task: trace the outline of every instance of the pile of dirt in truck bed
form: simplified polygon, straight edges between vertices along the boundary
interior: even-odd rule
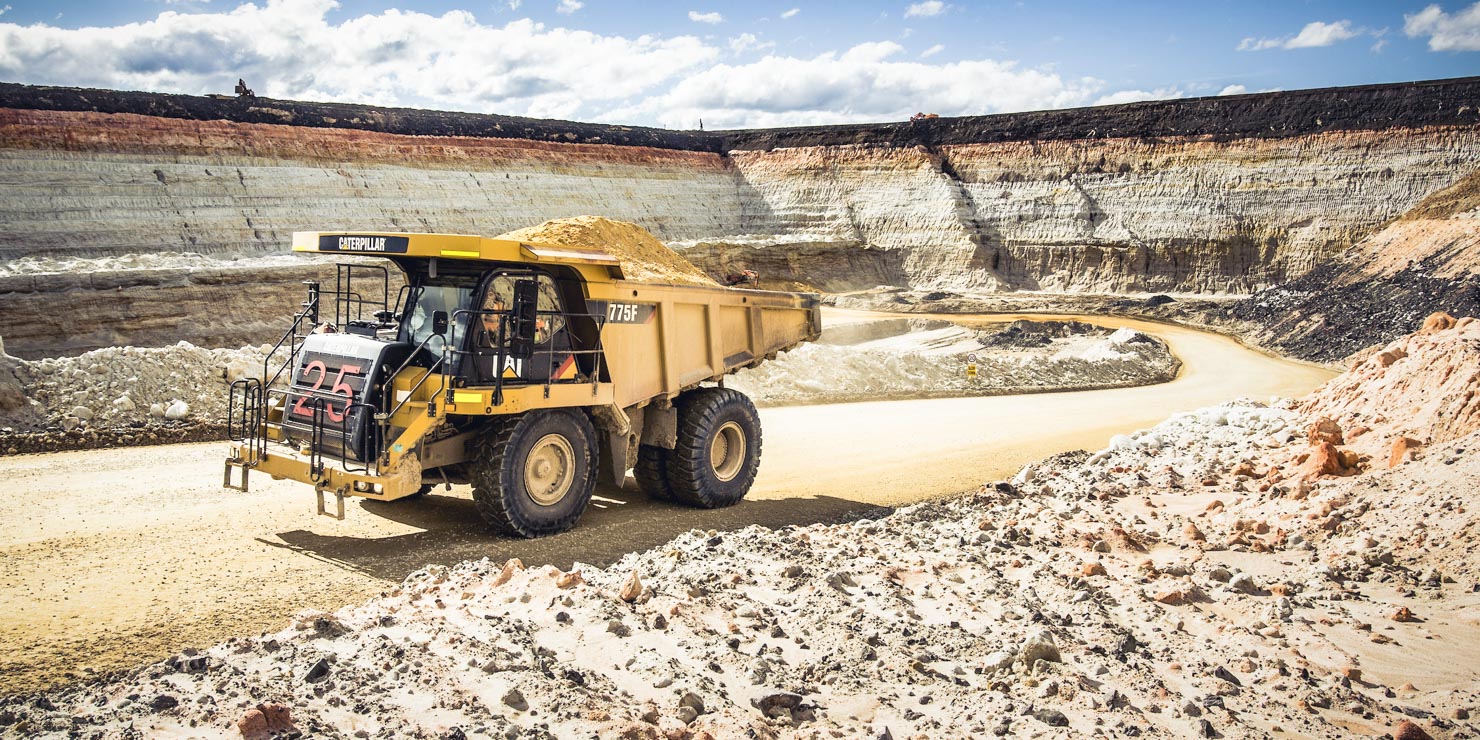
[[[501,234],[497,238],[536,243],[600,248],[618,259],[626,278],[634,280],[689,285],[715,286],[715,281],[683,257],[674,252],[641,226],[594,216],[581,216],[572,218],[550,220],[539,225]]]

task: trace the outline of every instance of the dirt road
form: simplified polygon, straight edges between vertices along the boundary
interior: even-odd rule
[[[1185,365],[1177,381],[1157,386],[1101,391],[963,399],[924,400],[764,409],[765,451],[761,475],[747,502],[725,511],[700,511],[649,502],[633,489],[598,488],[598,499],[575,531],[543,540],[517,541],[491,535],[480,523],[465,488],[437,492],[421,501],[402,503],[353,502],[344,523],[315,515],[311,492],[298,484],[255,478],[250,495],[220,489],[222,443],[0,457],[0,476],[10,494],[0,499],[0,577],[0,694],[24,691],[159,659],[185,647],[208,645],[232,635],[280,628],[299,609],[331,609],[376,594],[423,565],[481,558],[521,557],[526,563],[608,563],[625,552],[653,547],[690,528],[729,529],[754,524],[780,526],[833,519],[968,489],[1011,473],[1024,463],[1062,450],[1101,447],[1111,435],[1156,423],[1171,413],[1241,397],[1300,396],[1332,375],[1328,370],[1265,356],[1224,337],[1158,324],[1111,319],[1106,325],[1131,326],[1164,337]],[[1012,317],[953,318],[987,323]]]

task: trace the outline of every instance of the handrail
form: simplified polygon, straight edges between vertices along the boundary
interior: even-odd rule
[[[389,398],[385,395],[393,392],[392,380],[410,365],[411,361],[415,359],[426,346],[431,339],[442,335],[432,334],[422,341],[401,365],[394,371],[388,374],[382,390],[384,403],[388,406]],[[401,400],[394,408],[384,414],[388,419],[399,412],[404,405],[410,400],[437,368],[442,366],[446,360],[445,343],[444,352],[432,365],[428,367],[426,372],[408,392],[406,398]],[[446,374],[441,374],[444,386]],[[438,394],[444,389],[439,388]]]
[[[375,418],[376,411],[373,405],[362,402],[346,404],[344,412],[344,422],[341,427],[341,450],[340,461],[346,472],[370,473],[370,462],[379,456],[383,439],[379,423]],[[350,419],[355,408],[368,409],[368,419],[377,423],[365,426],[364,433],[368,436],[359,469],[353,466],[345,453],[350,449]]]
[[[499,320],[494,357],[493,385],[494,391],[493,406],[501,405],[505,380],[501,372],[508,358],[508,323],[513,320],[512,308],[500,311],[488,309],[459,309],[454,312],[454,317],[461,315],[478,317],[478,323],[485,316],[498,316]],[[568,321],[574,318],[590,318],[596,323],[595,347],[588,349],[580,347],[581,342],[574,332],[566,332],[573,345],[569,351],[570,355],[596,355],[596,363],[591,372],[591,382],[594,390],[599,385],[602,371],[605,367],[604,345],[602,335],[606,321],[605,313],[598,313],[546,310],[536,310],[537,315],[564,317]],[[555,353],[549,349],[535,354],[544,354],[547,363],[544,381],[521,381],[530,384],[543,385],[548,398],[550,385],[578,382],[558,380],[550,378],[554,370]],[[476,350],[452,349],[450,353],[462,357],[482,357],[487,355]],[[470,322],[469,327],[478,325]]]

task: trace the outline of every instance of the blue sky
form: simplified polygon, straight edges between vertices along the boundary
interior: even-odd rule
[[[1480,2],[1224,2],[975,2],[866,0],[857,2],[612,2],[608,0],[509,0],[478,2],[383,0],[162,0],[128,3],[0,0],[0,80],[187,93],[229,92],[240,75],[262,96],[410,106],[683,128],[706,128],[897,120],[917,111],[969,115],[1165,98],[1480,75]]]

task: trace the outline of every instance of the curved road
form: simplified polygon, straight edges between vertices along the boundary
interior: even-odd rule
[[[1009,475],[1024,463],[1064,450],[1102,447],[1111,435],[1153,425],[1172,413],[1240,397],[1301,396],[1334,374],[1326,369],[1264,355],[1225,337],[1170,325],[1099,317],[1033,315],[1020,318],[1066,318],[1140,329],[1164,338],[1185,366],[1171,383],[1137,388],[1015,396],[897,401],[763,409],[764,465],[747,502],[726,511],[699,511],[647,501],[632,488],[598,488],[596,502],[575,531],[532,542],[493,537],[482,527],[465,488],[437,492],[422,501],[386,504],[355,500],[344,523],[315,515],[312,492],[297,483],[255,477],[250,495],[220,489],[222,443],[0,457],[0,476],[10,494],[0,499],[0,580],[0,694],[24,691],[159,659],[185,647],[210,645],[232,635],[279,629],[299,609],[332,609],[376,595],[427,563],[452,564],[466,559],[519,557],[529,564],[609,563],[627,552],[657,546],[689,528],[732,529],[751,524],[785,526],[881,512],[886,507],[966,490]],[[940,317],[963,323],[1003,322],[1020,316]],[[834,310],[827,322],[839,323],[863,316]]]

